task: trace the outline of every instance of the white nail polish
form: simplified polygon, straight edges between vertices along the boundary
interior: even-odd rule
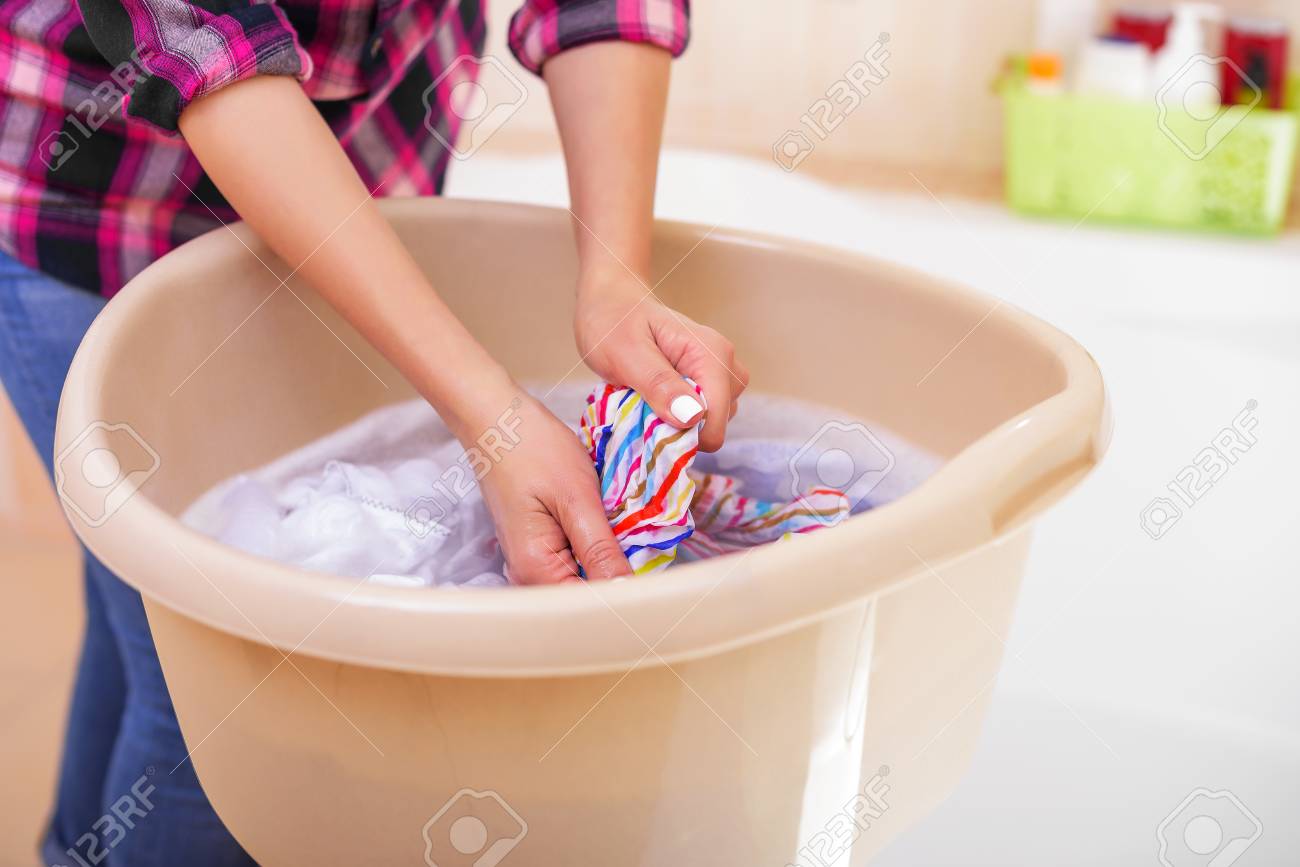
[[[703,410],[703,407],[695,397],[688,395],[680,395],[674,398],[670,406],[670,410],[675,418],[683,424],[688,423]]]

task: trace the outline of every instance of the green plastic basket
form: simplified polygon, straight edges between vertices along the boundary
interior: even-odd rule
[[[1276,234],[1285,219],[1291,191],[1297,139],[1296,80],[1291,81],[1289,109],[1281,111],[1235,107],[1211,120],[1197,120],[1182,110],[1163,110],[1157,100],[1137,102],[1104,97],[1036,92],[1027,87],[1022,64],[1003,77],[1000,87],[1005,107],[1006,195],[1010,206],[1023,213],[1104,221],[1257,234]]]

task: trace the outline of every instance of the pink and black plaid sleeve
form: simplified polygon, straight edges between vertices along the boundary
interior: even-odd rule
[[[227,85],[259,74],[291,75],[306,81],[312,70],[311,58],[300,46],[295,30],[278,5],[252,0],[205,0],[201,3],[188,0],[79,0],[89,36],[108,60],[131,67],[137,79],[126,101],[126,115],[169,131],[176,131],[179,114],[192,101]]]
[[[689,0],[528,0],[512,18],[509,35],[509,48],[524,67],[538,74],[546,60],[562,51],[590,42],[612,40],[648,43],[664,48],[676,58],[685,50],[689,37]]]
[[[78,0],[0,0],[0,250],[60,280],[111,296],[150,262],[193,237],[237,217],[181,137],[172,134],[182,109],[198,97],[245,78],[266,73],[296,76],[343,147],[369,190],[383,196],[440,194],[461,123],[454,92],[478,66],[461,61],[482,55],[485,42],[484,0]],[[632,40],[659,46],[677,55],[685,48],[688,34],[688,0],[525,0],[509,31],[512,48],[525,66],[535,71],[557,52],[596,40]],[[237,138],[257,131],[232,130]]]

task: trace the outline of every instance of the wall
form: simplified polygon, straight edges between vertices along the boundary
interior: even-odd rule
[[[881,33],[889,33],[887,77],[807,159],[801,170],[916,188],[907,171],[951,178],[961,183],[985,183],[1001,166],[1000,113],[990,85],[1007,50],[1030,43],[1034,0],[799,0],[798,4],[769,0],[701,0],[694,4],[692,46],[674,69],[666,141],[675,146],[720,148],[766,157],[786,130],[800,127],[800,117],[868,51]],[[557,146],[544,87],[530,80],[530,100],[490,146],[499,149],[548,150]],[[514,3],[501,0],[492,9],[492,47],[501,52],[504,27]]]
[[[1037,0],[808,0],[700,0],[694,4],[693,43],[684,58],[675,66],[666,139],[671,146],[723,148],[766,158],[785,130],[800,127],[800,117],[884,31],[890,34],[887,78],[803,164],[801,170],[843,181],[917,189],[912,172],[932,186],[996,196],[1002,159],[1000,106],[990,86],[1007,54],[1032,46]],[[491,149],[521,151],[551,150],[558,147],[544,87],[529,77],[530,99],[490,145]],[[1300,4],[1292,0],[1226,0],[1229,13],[1276,16],[1290,21],[1297,36],[1292,66],[1300,66]],[[492,8],[492,51],[505,54],[502,37],[514,0],[498,0]],[[1077,0],[1104,21],[1119,5],[1169,6],[1163,1]]]

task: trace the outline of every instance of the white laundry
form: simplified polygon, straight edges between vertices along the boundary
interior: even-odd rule
[[[413,400],[376,411],[257,470],[224,481],[200,497],[183,515],[185,524],[241,550],[306,569],[400,587],[473,587],[506,585],[503,560],[490,516],[477,486],[472,462],[426,401]],[[729,426],[726,445],[717,454],[699,454],[696,468],[737,477],[745,495],[772,500],[789,499],[793,479],[801,489],[826,470],[823,450],[807,448],[823,428],[858,424],[833,409],[747,392],[740,411]],[[914,488],[937,468],[938,459],[872,425],[871,436],[892,455],[891,466],[854,505],[855,513],[892,500]],[[563,420],[578,419],[591,385],[557,388],[544,403]]]

